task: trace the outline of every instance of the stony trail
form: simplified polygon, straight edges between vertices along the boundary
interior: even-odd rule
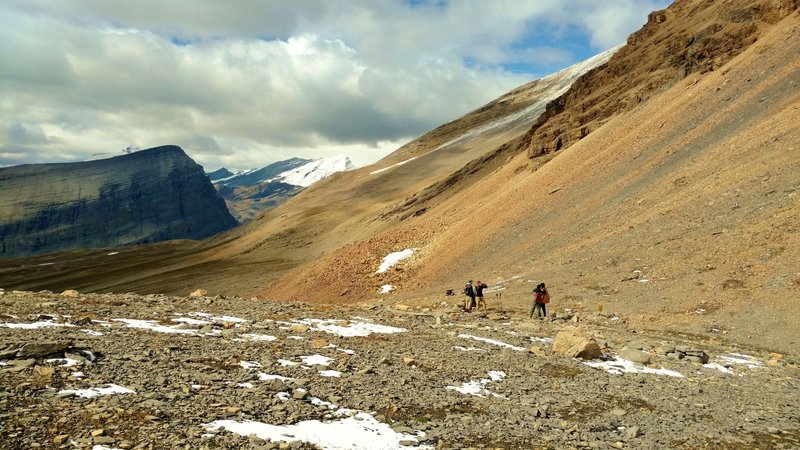
[[[645,333],[629,328],[624,317],[556,311],[555,318],[531,320],[520,312],[465,313],[445,301],[432,308],[399,310],[375,304],[348,308],[215,297],[182,297],[6,291],[0,298],[0,447],[10,449],[49,448],[187,448],[721,448],[797,448],[800,444],[800,369],[794,357],[683,335]],[[603,355],[590,361],[566,356],[552,344],[555,337],[570,330],[592,337]]]

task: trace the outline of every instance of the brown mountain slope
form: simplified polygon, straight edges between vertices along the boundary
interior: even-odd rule
[[[548,280],[569,304],[593,308],[599,303],[621,311],[664,315],[640,317],[696,327],[728,327],[731,335],[780,347],[798,338],[794,335],[776,334],[772,330],[792,330],[799,317],[795,311],[800,286],[796,194],[800,186],[799,116],[798,17],[795,13],[774,27],[761,22],[757,41],[725,66],[709,73],[695,73],[627,113],[621,114],[544,165],[512,150],[498,152],[495,165],[471,175],[469,168],[450,178],[468,179],[454,194],[455,180],[420,208],[435,204],[420,215],[391,217],[396,225],[370,239],[346,246],[289,275],[264,292],[263,296],[321,301],[349,301],[360,298],[377,298],[379,286],[390,283],[399,287],[398,300],[435,296],[446,288],[460,287],[466,279],[484,276],[488,282],[520,276]],[[413,258],[385,276],[373,274],[384,254],[411,247],[420,248]],[[526,300],[527,284],[509,285],[510,302]],[[758,301],[752,320],[739,321],[754,301]]]
[[[87,289],[181,292],[201,286],[213,292],[236,293],[267,285],[262,297],[343,303],[389,297],[392,301],[428,301],[478,275],[491,284],[507,279],[504,301],[517,306],[528,302],[528,279],[547,280],[560,307],[594,308],[599,304],[649,320],[665,320],[690,329],[722,328],[736,337],[776,345],[777,336],[763,330],[790,329],[798,318],[792,307],[800,286],[797,251],[798,127],[798,1],[755,1],[679,2],[659,13],[607,64],[585,75],[531,127],[518,124],[470,134],[489,120],[526,108],[497,101],[459,121],[443,126],[403,148],[374,167],[336,175],[312,187],[298,197],[226,235],[193,248],[179,246],[179,257],[159,260],[161,266],[142,268],[159,247],[143,251],[129,263],[112,267],[114,276],[100,275],[85,284]],[[414,257],[384,275],[374,274],[384,254],[417,247]],[[743,304],[759,299],[755,319],[742,322]],[[64,268],[59,283],[68,283],[77,266]],[[398,288],[387,296],[376,293],[384,283]]]

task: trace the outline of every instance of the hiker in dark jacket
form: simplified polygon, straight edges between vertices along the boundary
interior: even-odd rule
[[[535,296],[530,315],[531,320],[536,312],[537,317],[546,318],[546,305],[550,300],[549,293],[546,288],[545,283],[540,283],[533,291]]]
[[[478,280],[475,286],[476,295],[477,299],[477,308],[475,309],[480,309],[481,305],[482,305],[485,312],[486,308],[486,303],[484,297],[483,290],[489,287],[486,284]]]
[[[465,311],[471,312],[475,305],[475,298],[476,296],[474,288],[472,284],[472,280],[469,280],[465,286],[464,291],[465,296],[466,294],[465,303]]]

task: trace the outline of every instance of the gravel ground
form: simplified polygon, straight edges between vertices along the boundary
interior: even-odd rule
[[[648,334],[629,328],[624,317],[595,315],[578,317],[566,310],[547,320],[532,320],[510,312],[466,313],[444,303],[438,308],[397,310],[375,305],[350,308],[267,302],[235,298],[179,297],[99,294],[7,292],[0,296],[0,447],[6,449],[71,448],[402,448],[800,448],[800,370],[793,355],[782,355],[741,347],[731,348],[700,337]],[[648,366],[617,360],[615,373],[552,352],[552,339],[567,326],[576,326],[594,335],[604,354],[589,364],[612,363],[617,355],[650,359]]]

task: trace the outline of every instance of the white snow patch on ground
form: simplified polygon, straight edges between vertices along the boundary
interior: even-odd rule
[[[253,370],[251,369],[261,368],[262,366],[261,364],[255,361],[240,361],[239,364],[242,367],[246,369]]]
[[[325,377],[341,377],[342,373],[338,371],[334,370],[324,370],[319,372],[320,376]]]
[[[297,336],[293,335],[292,336],[288,336],[288,339],[299,340],[304,340],[305,338],[301,336]]]
[[[50,327],[72,327],[76,326],[71,324],[65,323],[58,323],[51,321],[37,321],[39,322],[27,323],[4,323],[0,324],[0,327],[14,328],[19,329],[34,329]]]
[[[276,341],[277,337],[269,335],[259,334],[248,333],[246,334],[242,334],[241,337],[256,341]]]
[[[609,373],[615,375],[621,375],[624,373],[639,373],[661,375],[682,378],[684,377],[681,373],[662,368],[660,369],[656,369],[640,366],[638,366],[633,362],[615,355],[614,360],[606,361],[588,361],[583,363],[588,366],[605,370]]]
[[[401,261],[410,257],[411,257],[416,249],[406,249],[401,251],[395,252],[389,254],[384,257],[382,262],[376,272],[378,274],[387,272],[390,268],[397,264]]]
[[[304,364],[309,366],[318,365],[323,365],[328,366],[334,359],[318,354],[313,354],[315,355],[303,356],[299,357]]]
[[[156,332],[165,333],[190,334],[195,334],[197,330],[179,328],[180,325],[172,326],[161,325],[151,320],[125,319],[112,319],[115,321],[126,323],[129,328],[148,329]]]
[[[238,383],[237,382],[236,387],[245,388],[252,388],[255,386],[251,383]]]
[[[107,256],[113,256],[119,254],[119,252],[118,252],[114,251],[116,252],[111,252],[107,253]]]
[[[276,396],[282,401],[286,401],[290,398],[290,394],[287,392],[281,392],[276,394]]]
[[[326,333],[338,335],[342,337],[362,337],[367,336],[373,333],[382,333],[386,334],[403,332],[407,331],[406,329],[376,324],[361,322],[350,322],[346,325],[336,325],[344,322],[336,320],[306,319],[302,319],[295,322],[309,326],[314,330],[326,332]]]
[[[370,172],[370,175],[378,174],[391,169],[395,167],[403,165],[418,158],[419,157],[412,157],[412,158],[405,160],[388,167],[376,170],[372,172]]]
[[[329,409],[336,409],[337,407],[336,405],[330,402],[322,400],[316,397],[311,397],[310,400],[311,404],[315,406],[325,406]],[[347,415],[347,413],[354,410],[342,409],[342,413],[337,413],[338,416]]]
[[[709,362],[711,363],[704,364],[703,367],[711,369],[719,370],[719,371],[724,373],[733,375],[735,373],[730,368],[714,362]]]
[[[471,347],[457,346],[453,346],[454,349],[466,352],[473,351],[475,351],[484,352],[485,350],[479,348]]]
[[[550,337],[537,337],[533,336],[528,339],[532,342],[537,342],[547,344],[552,344],[554,339]]]
[[[285,367],[288,366],[296,366],[300,365],[300,363],[284,359],[279,359],[275,362],[278,364]]]
[[[236,323],[243,323],[248,321],[241,318],[230,316],[214,316],[208,313],[200,312],[195,312],[188,314],[193,316],[206,318],[213,321],[225,322]]]
[[[294,379],[292,378],[273,374],[259,373],[258,376],[259,376],[259,380],[264,381],[275,380],[286,381],[290,381]]]
[[[46,359],[45,362],[50,363],[62,363],[57,367],[72,367],[77,365],[81,362],[80,361],[72,359],[66,358],[53,358],[49,359]]]
[[[461,334],[457,337],[467,339],[471,339],[502,347],[511,349],[517,351],[527,351],[527,349],[522,347],[518,347],[507,343],[486,338],[465,334]]]
[[[453,390],[461,393],[480,397],[484,397],[489,395],[501,398],[506,398],[498,394],[489,391],[486,387],[489,383],[503,380],[507,375],[501,371],[490,371],[488,374],[488,378],[481,379],[481,380],[465,382],[460,386],[446,386],[446,390]]]
[[[92,450],[122,450],[122,449],[114,447],[109,447],[101,445],[94,445],[92,448]]]
[[[323,449],[329,450],[352,449],[371,449],[378,450],[404,448],[410,448],[400,444],[403,440],[416,442],[416,436],[396,432],[388,425],[378,421],[370,413],[358,412],[352,416],[328,422],[313,420],[302,421],[293,425],[273,425],[261,422],[247,421],[239,422],[231,420],[218,420],[206,425],[207,430],[217,430],[221,428],[242,436],[255,435],[259,438],[276,442],[282,441],[287,442],[300,441],[316,445]]]
[[[204,320],[196,319],[185,317],[180,317],[172,320],[174,322],[184,323],[190,325],[209,325],[212,323],[211,322]]]
[[[104,388],[94,388],[74,390],[63,390],[58,392],[59,395],[68,395],[70,394],[86,398],[92,398],[98,396],[117,394],[134,394],[134,391],[115,384],[108,384],[108,386]]]
[[[85,375],[83,372],[77,371],[79,372],[74,372],[70,374],[70,377],[78,379],[85,377]]]
[[[747,365],[748,368],[753,369],[763,366],[763,362],[759,361],[759,360],[752,356],[743,354],[735,353],[729,353],[730,356],[719,356],[718,358],[726,363],[731,364],[736,364]]]
[[[391,292],[394,288],[394,286],[389,284],[387,284],[382,286],[380,291],[378,292],[381,294],[385,294]]]
[[[104,334],[104,333],[88,329],[81,329],[80,331],[89,335],[94,336],[103,336]]]

